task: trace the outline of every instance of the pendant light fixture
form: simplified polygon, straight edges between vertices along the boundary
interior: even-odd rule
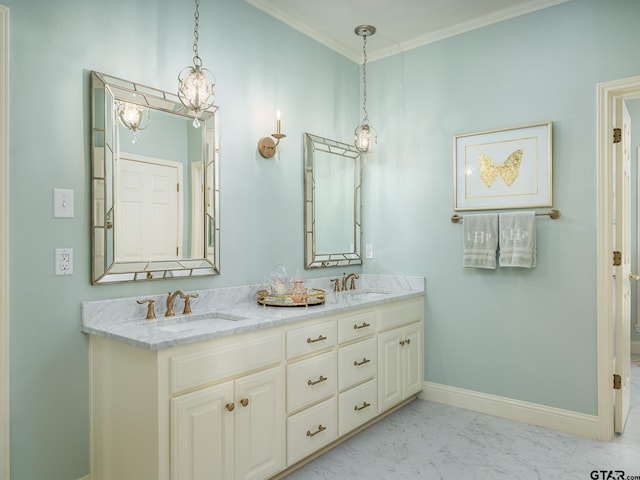
[[[197,129],[200,125],[198,117],[201,112],[214,105],[215,80],[209,70],[202,67],[202,61],[198,53],[198,44],[199,36],[198,32],[199,22],[199,0],[195,0],[195,7],[194,22],[193,65],[183,69],[178,76],[178,96],[183,105],[195,114],[193,125]]]
[[[362,68],[363,78],[363,119],[361,124],[355,129],[354,136],[354,144],[357,150],[363,153],[368,153],[372,148],[372,144],[377,143],[377,133],[375,129],[369,125],[367,106],[367,78],[366,74],[367,58],[367,53],[366,48],[367,42],[367,38],[376,33],[376,27],[369,25],[359,25],[354,30],[355,34],[363,38],[363,55],[364,59]]]
[[[133,132],[132,143],[136,143],[138,139],[137,136],[137,132],[145,129],[148,127],[150,120],[150,111],[148,107],[144,107],[140,105],[123,101],[115,101],[114,108],[116,117],[123,126]]]

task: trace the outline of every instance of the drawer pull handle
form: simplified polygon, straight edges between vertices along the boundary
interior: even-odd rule
[[[370,406],[371,406],[371,404],[365,401],[364,401],[362,406],[354,406],[354,411],[360,411]]]
[[[324,375],[320,375],[319,379],[315,381],[309,380],[308,380],[307,384],[310,386],[312,386],[325,381],[329,378],[322,376]]]
[[[306,434],[308,437],[312,437],[322,432],[328,428],[320,424],[318,427],[318,430],[314,432],[312,432],[308,430],[306,433]]]
[[[370,359],[366,359],[366,356],[361,362],[355,361],[354,362],[354,366],[358,367],[359,366],[363,365],[370,362],[371,361]]]
[[[226,404],[226,409],[231,412],[232,411],[234,410],[235,406],[233,402],[230,402]]]
[[[245,398],[244,398],[240,400],[241,405],[244,407],[248,406],[249,402],[249,399]]]
[[[355,331],[356,330],[368,327],[371,325],[363,321],[362,325],[353,324],[355,325],[353,327]]]
[[[316,339],[307,338],[307,343],[309,343],[309,344],[325,340],[328,338],[322,335],[318,335],[320,336]]]

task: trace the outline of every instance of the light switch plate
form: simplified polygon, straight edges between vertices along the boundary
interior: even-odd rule
[[[54,218],[74,218],[74,191],[69,189],[59,189],[55,188],[53,191]]]
[[[368,259],[373,259],[374,257],[374,248],[373,244],[366,244],[365,247],[365,258]]]

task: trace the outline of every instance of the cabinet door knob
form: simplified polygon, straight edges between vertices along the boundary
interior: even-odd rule
[[[405,341],[404,340],[400,340],[399,342],[400,346],[404,346],[405,345]]]
[[[236,405],[232,402],[230,402],[226,404],[226,409],[231,412],[232,411],[234,410],[235,406]]]
[[[410,339],[406,339],[405,342],[408,346],[411,342]]]
[[[318,427],[318,430],[314,432],[312,432],[308,430],[306,433],[306,434],[308,437],[312,437],[325,430],[328,428],[320,424]]]
[[[322,375],[320,375],[319,379],[315,381],[309,380],[308,380],[307,384],[310,386],[312,386],[322,382],[326,381],[328,378]]]
[[[245,398],[244,398],[240,400],[241,405],[244,407],[248,406],[249,402],[249,399]]]

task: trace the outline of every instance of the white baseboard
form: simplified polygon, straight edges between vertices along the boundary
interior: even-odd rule
[[[597,439],[599,434],[599,421],[597,416],[589,415],[542,405],[507,398],[430,382],[424,382],[424,389],[419,397],[425,399],[477,412],[553,429],[590,438]]]
[[[631,353],[633,354],[640,355],[640,341],[631,341]]]

